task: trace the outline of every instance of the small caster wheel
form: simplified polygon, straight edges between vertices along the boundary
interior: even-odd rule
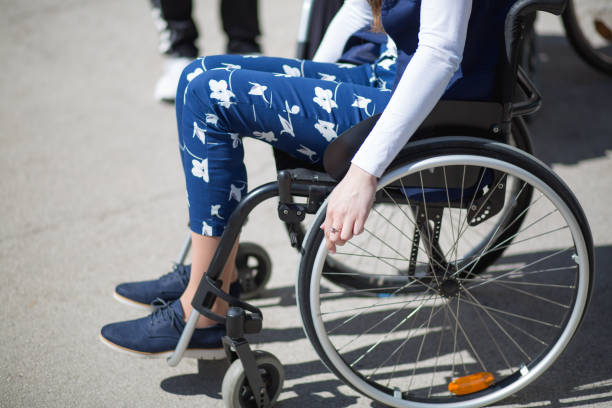
[[[225,407],[230,408],[256,408],[257,406],[253,393],[246,379],[246,375],[241,360],[237,359],[231,364],[224,377],[222,385],[222,395]],[[282,388],[284,381],[284,368],[278,359],[270,353],[256,349],[254,353],[257,365],[265,386],[272,406],[278,397]]]
[[[247,242],[248,243],[240,243],[238,249],[236,259],[236,264],[241,291],[240,299],[247,300],[257,297],[264,289],[271,276],[272,264],[270,258],[264,248],[256,244]]]

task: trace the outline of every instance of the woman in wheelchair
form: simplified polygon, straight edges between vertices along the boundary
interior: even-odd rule
[[[548,368],[568,343],[584,315],[592,280],[592,242],[584,214],[566,185],[543,165],[515,148],[474,138],[437,138],[405,144],[414,135],[419,138],[443,100],[456,123],[478,120],[481,112],[494,112],[479,129],[491,136],[512,137],[519,148],[529,144],[519,116],[533,109],[533,103],[515,103],[517,49],[511,37],[520,37],[520,16],[541,9],[560,14],[563,0],[347,0],[330,25],[313,61],[255,56],[220,55],[196,59],[183,71],[177,91],[176,112],[181,157],[186,179],[192,246],[192,269],[180,267],[157,280],[118,285],[115,297],[129,303],[157,309],[146,318],[104,325],[100,339],[112,348],[136,355],[163,357],[188,343],[179,340],[206,272],[221,284],[221,291],[237,297],[235,262],[237,241],[230,252],[236,231],[229,215],[240,214],[247,188],[242,137],[257,138],[301,160],[320,163],[328,146],[367,124],[367,137],[349,158],[348,171],[327,171],[339,181],[317,214],[305,241],[297,285],[298,303],[306,333],[325,365],[352,387],[374,399],[398,407],[451,402],[457,406],[482,406],[516,392]],[[224,358],[222,342],[227,327],[195,312],[187,327],[194,330],[184,355],[204,359]],[[508,247],[523,244],[527,247],[546,236],[562,248],[516,269],[495,263]],[[372,63],[363,63],[344,47],[353,34],[366,26],[386,34]],[[381,250],[376,252],[354,243],[365,229]],[[225,316],[229,305],[218,296],[209,301],[213,315]],[[376,236],[377,229],[395,231],[400,251]],[[347,266],[348,255],[371,262],[366,269]],[[361,253],[342,253],[337,249],[349,241]],[[407,227],[398,227],[388,209],[396,211]],[[372,52],[372,45],[351,41],[358,50]],[[223,270],[214,253],[229,253]],[[473,242],[463,237],[467,230],[475,233]],[[374,263],[382,267],[383,273],[374,276]],[[525,224],[527,210],[537,218]],[[479,137],[482,133],[469,131],[463,135]],[[380,223],[364,227],[374,217]],[[533,265],[540,270],[523,270]]]
[[[315,162],[322,160],[326,146],[343,132],[368,117],[383,112],[381,118],[353,159],[349,171],[331,194],[324,229],[330,251],[360,233],[373,202],[377,180],[440,98],[465,72],[460,68],[469,25],[477,27],[472,43],[466,44],[471,55],[481,52],[496,52],[497,42],[488,36],[503,19],[508,2],[476,0],[472,11],[472,0],[380,1],[348,0],[331,23],[313,61],[256,56],[221,55],[198,58],[183,71],[177,91],[176,108],[180,151],[186,179],[192,240],[192,267],[187,281],[185,270],[181,276],[162,277],[159,281],[121,285],[117,290],[122,297],[139,303],[165,297],[164,291],[174,292],[175,299],[147,318],[106,325],[100,334],[105,343],[121,350],[153,356],[165,356],[174,349],[184,323],[192,308],[191,301],[213,255],[230,214],[247,191],[247,180],[241,138],[247,136],[259,139],[300,159]],[[390,40],[380,47],[379,58],[372,64],[337,63],[351,34],[373,23],[375,30],[388,32]],[[189,348],[198,351],[197,357],[222,356],[221,341],[224,328],[201,316]],[[230,283],[236,280],[233,261],[234,251],[221,278],[224,291],[230,291]],[[478,82],[493,79],[493,72],[471,65]],[[218,299],[212,311],[224,315],[227,304]],[[479,83],[469,96],[476,98],[484,85]],[[172,287],[183,284],[183,294]]]

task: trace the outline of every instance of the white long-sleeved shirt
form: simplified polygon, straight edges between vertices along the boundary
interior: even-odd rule
[[[380,177],[388,166],[438,102],[461,63],[472,4],[472,0],[421,0],[420,23],[418,47],[403,74],[388,104],[377,123],[353,158],[352,163],[376,177]],[[323,62],[335,62],[340,58],[346,41],[357,30],[372,22],[373,18],[368,0],[347,0],[332,21],[313,60]]]

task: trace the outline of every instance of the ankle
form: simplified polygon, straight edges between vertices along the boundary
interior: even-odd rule
[[[190,315],[193,310],[193,306],[191,304],[191,299],[187,300],[184,296],[179,299],[183,310],[183,318],[186,323]],[[219,322],[211,319],[206,317],[207,316],[200,315],[196,324],[196,328],[205,328],[213,326]],[[222,307],[218,299],[211,310],[212,312],[225,317],[226,310],[227,312],[227,307]]]

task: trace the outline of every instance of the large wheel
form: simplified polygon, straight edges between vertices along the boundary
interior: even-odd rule
[[[487,251],[480,259],[471,272],[476,276],[502,255],[508,245],[498,245],[513,237],[521,227],[532,193],[531,187],[516,179],[512,179],[504,186],[507,198],[500,212],[501,216],[496,217],[497,223],[486,223],[479,228],[469,228],[464,233],[460,244],[464,253],[478,254],[486,244],[495,249]],[[411,270],[407,268],[389,271],[385,264],[372,264],[368,257],[357,257],[353,255],[346,255],[342,250],[336,255],[327,257],[326,278],[339,285],[361,291],[363,295],[385,296],[393,292],[396,287],[404,285],[412,274],[428,275],[430,271],[423,259],[424,252],[420,254],[417,265]],[[386,219],[389,211],[394,211],[395,205],[388,197],[378,195],[382,200],[375,202],[370,218],[370,224],[379,231],[378,238],[368,243],[368,248],[385,246],[387,242],[401,241],[407,231],[415,230],[407,218],[400,218],[393,228]],[[533,149],[527,126],[522,118],[516,118],[513,122],[511,134],[509,140],[510,144],[528,153],[532,153]],[[421,158],[421,151],[412,149],[405,153],[405,160]],[[443,236],[450,231],[442,230],[441,242],[452,240],[452,236]],[[516,200],[509,199],[510,196],[517,196]]]
[[[568,39],[575,50],[587,63],[601,72],[612,75],[612,2],[608,0],[570,0],[566,9],[562,17]]]
[[[324,279],[330,273],[323,232],[319,228],[325,217],[325,205],[317,214],[305,244],[296,291],[305,330],[315,349],[327,367],[353,388],[375,400],[394,407],[474,407],[489,404],[515,393],[543,373],[566,347],[582,319],[590,294],[593,271],[593,246],[587,222],[577,201],[565,184],[542,163],[514,148],[478,139],[443,138],[416,143],[406,153],[406,164],[394,168],[381,179],[378,194],[393,198],[384,217],[368,217],[364,233],[352,240],[338,251],[369,260],[372,270],[380,271],[381,278],[407,269],[414,249],[413,233],[423,211],[441,215],[442,223],[429,222],[429,234],[438,234],[440,239],[437,243],[431,237],[418,247],[418,265],[424,271],[412,273],[404,283],[385,289],[385,297],[363,297],[360,290],[348,289]],[[516,204],[528,187],[534,192],[523,214],[502,211],[471,227],[468,214],[472,201],[490,198],[501,181],[524,186],[517,191],[505,195],[506,205]],[[461,242],[469,228],[498,229],[477,254],[473,252],[474,244]],[[502,242],[496,238],[513,224],[500,221],[499,217],[522,221],[522,227]],[[505,251],[478,274],[473,273],[485,255],[505,247]],[[483,174],[496,177],[484,194],[477,193]],[[444,174],[446,182],[434,186],[429,183],[436,174]],[[396,241],[381,240],[393,228],[398,232]],[[378,289],[374,280],[372,292]]]
[[[226,373],[223,380],[222,387],[222,394],[224,403],[227,408],[256,408],[257,404],[251,388],[248,383],[245,371],[241,361],[237,359],[232,364]],[[270,399],[270,404],[273,405],[279,395],[283,385],[284,379],[284,368],[278,359],[270,353],[259,350],[254,351],[257,365]]]

